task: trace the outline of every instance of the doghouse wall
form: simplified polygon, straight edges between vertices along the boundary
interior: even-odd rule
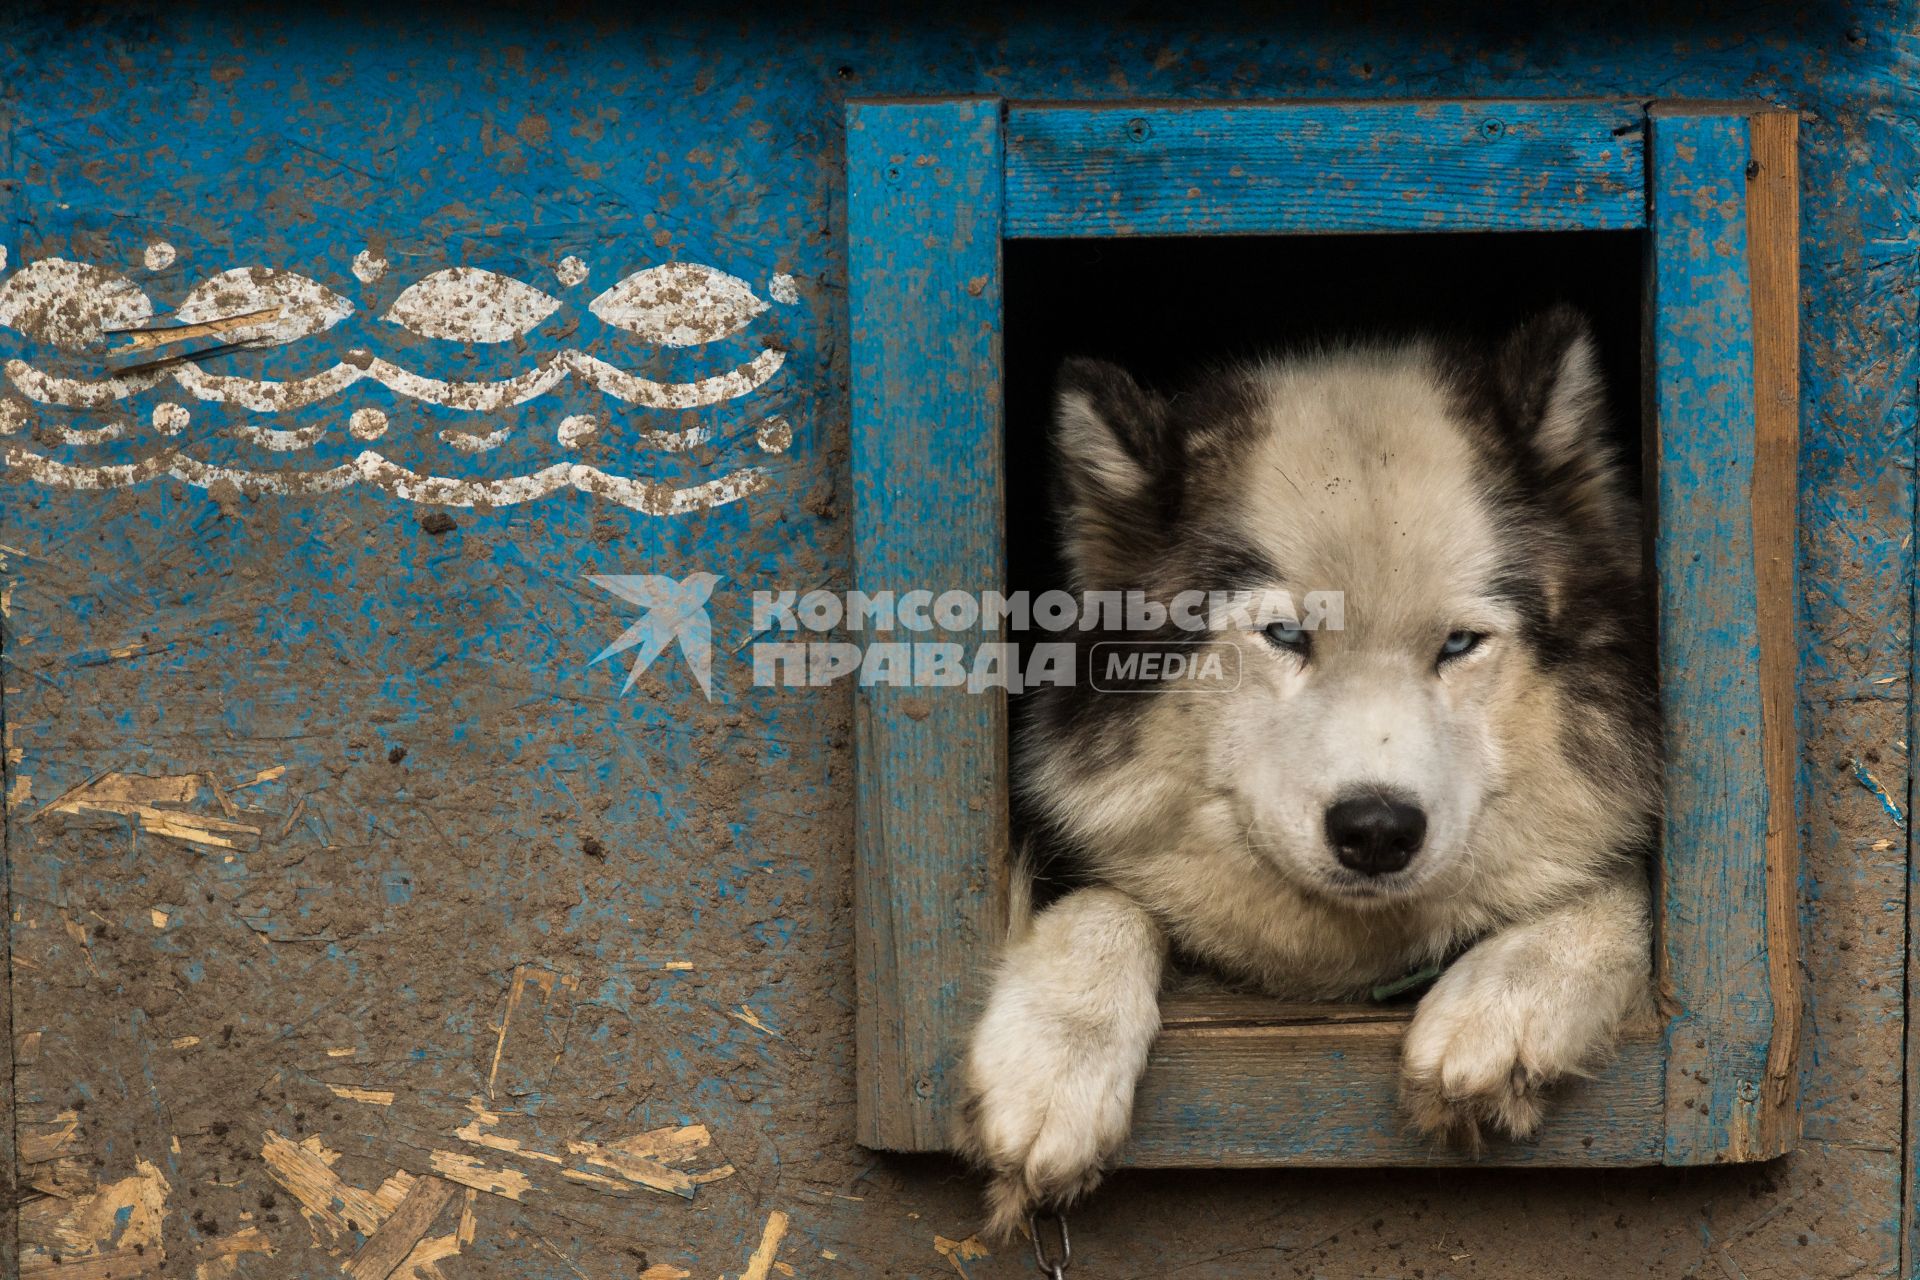
[[[1026,1252],[978,1246],[975,1182],[946,1160],[887,1158],[853,1144],[850,691],[749,687],[750,590],[848,584],[847,345],[842,108],[855,95],[983,94],[1022,99],[1527,97],[1764,98],[1804,111],[1801,544],[1807,1020],[1800,1150],[1774,1165],[1693,1171],[1122,1174],[1074,1220],[1079,1276],[1835,1276],[1897,1274],[1904,1239],[1908,740],[1919,51],[1915,6],[1512,6],[1434,0],[1419,5],[1182,6],[1176,23],[975,3],[961,17],[809,16],[797,4],[658,18],[624,7],[147,6],[0,16],[0,305],[5,774],[12,1072],[0,1072],[0,1168],[17,1169],[18,1213],[0,1217],[0,1263],[51,1276],[336,1276],[347,1259],[424,1277],[1019,1276]],[[181,316],[280,306],[276,344],[89,391],[46,382],[108,376],[98,333],[189,302],[194,288],[232,269]],[[713,700],[671,652],[623,692],[631,652],[590,664],[641,612],[587,575],[712,575]],[[676,276],[590,306],[627,275],[668,262],[705,264],[741,284]]]

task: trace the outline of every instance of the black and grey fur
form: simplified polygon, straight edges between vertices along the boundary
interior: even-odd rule
[[[1637,516],[1607,434],[1594,341],[1576,313],[1556,309],[1487,350],[1429,342],[1347,348],[1227,369],[1179,398],[1160,398],[1111,365],[1075,360],[1061,372],[1056,425],[1063,552],[1078,591],[1139,591],[1163,601],[1182,591],[1342,592],[1341,630],[1221,628],[1204,639],[1238,648],[1237,686],[1178,683],[1148,694],[1098,693],[1087,680],[1039,692],[1020,745],[1021,801],[1037,837],[1070,861],[1082,886],[1016,925],[970,1050],[964,1147],[991,1172],[994,1225],[1003,1230],[1036,1204],[1064,1204],[1092,1187],[1126,1135],[1132,1093],[1158,1025],[1157,993],[1169,947],[1281,995],[1340,999],[1435,960],[1455,959],[1419,1007],[1404,1047],[1403,1099],[1415,1124],[1439,1136],[1526,1135],[1539,1124],[1541,1089],[1607,1055],[1625,1021],[1648,1005],[1649,933],[1645,858],[1658,816],[1659,762]]]

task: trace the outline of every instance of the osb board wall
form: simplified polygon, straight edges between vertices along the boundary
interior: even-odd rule
[[[975,1185],[945,1162],[885,1159],[853,1145],[848,693],[748,689],[749,590],[847,581],[841,108],[848,95],[987,93],[1011,98],[1500,96],[1761,97],[1801,109],[1806,329],[1801,470],[1808,1020],[1801,1151],[1764,1168],[1645,1173],[1125,1174],[1074,1220],[1084,1275],[1886,1276],[1900,1267],[1913,317],[1915,12],[1778,5],[1499,17],[1483,5],[1283,13],[1188,9],[1177,26],[973,10],[965,22],[818,19],[772,5],[669,25],[624,13],[217,12],[181,5],[88,18],[11,13],[0,30],[9,288],[0,423],[11,995],[19,1214],[0,1240],[29,1276],[533,1276],[1024,1275],[1025,1253],[975,1243]],[[622,689],[628,655],[589,665],[639,612],[586,575],[713,575],[714,700],[674,661]],[[109,375],[99,329],[228,313],[280,308],[242,336],[266,342],[177,375]],[[622,281],[671,261],[705,271]]]

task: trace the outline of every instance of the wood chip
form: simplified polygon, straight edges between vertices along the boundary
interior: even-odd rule
[[[356,1280],[385,1280],[413,1250],[454,1195],[454,1184],[439,1178],[426,1176],[418,1179],[389,1217],[366,1241],[343,1269]]]

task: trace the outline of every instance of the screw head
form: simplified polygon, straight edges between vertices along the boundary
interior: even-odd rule
[[[1136,143],[1145,141],[1151,136],[1152,130],[1150,122],[1144,118],[1135,117],[1127,122],[1126,132],[1129,139]]]
[[[1479,127],[1480,134],[1487,140],[1494,140],[1504,135],[1504,124],[1500,120],[1490,118],[1482,121]]]

